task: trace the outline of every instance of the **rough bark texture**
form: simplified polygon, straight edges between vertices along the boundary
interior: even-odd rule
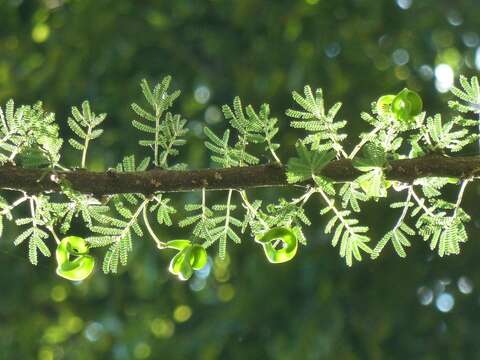
[[[90,193],[97,196],[120,193],[136,193],[151,194],[155,192],[180,192],[197,190],[204,188],[209,190],[236,189],[244,189],[260,187],[287,186],[284,166],[271,164],[255,166],[221,169],[211,169],[180,171],[153,170],[140,172],[120,173],[114,171],[94,172],[83,170],[53,172],[39,169],[26,169],[9,166],[0,167],[0,188],[7,189],[23,190],[29,193],[34,193],[46,191],[60,191],[59,179],[63,179],[69,182],[74,189],[82,193]],[[425,177],[450,177],[463,178],[480,175],[480,156],[460,157],[446,157],[438,155],[430,155],[417,158],[391,161],[385,171],[387,179],[409,183],[418,178]],[[323,169],[321,175],[328,177],[336,182],[343,182],[353,180],[361,174],[358,170],[353,167],[351,160],[343,159],[332,162]]]

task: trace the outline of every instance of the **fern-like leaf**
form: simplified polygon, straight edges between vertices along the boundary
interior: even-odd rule
[[[321,89],[317,89],[314,96],[312,90],[309,86],[305,86],[304,91],[304,97],[294,91],[293,98],[298,105],[303,109],[299,110],[290,109],[286,111],[286,115],[295,119],[300,119],[291,122],[292,128],[302,128],[311,134],[303,139],[303,143],[312,145],[312,149],[322,151],[333,149],[336,153],[346,157],[346,155],[340,143],[348,136],[338,132],[346,125],[346,121],[335,122],[335,117],[341,107],[341,103],[337,103],[330,109],[326,113],[323,98],[323,93]]]
[[[147,80],[143,79],[140,84],[144,97],[151,108],[151,112],[144,109],[136,103],[132,103],[131,108],[142,119],[147,123],[136,120],[132,120],[132,125],[140,131],[145,133],[151,138],[139,141],[140,145],[152,148],[154,155],[154,165],[166,169],[171,168],[168,164],[168,156],[174,156],[178,155],[178,151],[175,147],[185,144],[185,140],[180,138],[189,131],[185,127],[187,121],[179,115],[174,115],[167,111],[173,104],[180,94],[179,90],[169,93],[168,91],[171,80],[171,76],[165,76],[159,84],[155,85],[154,89],[152,90]]]

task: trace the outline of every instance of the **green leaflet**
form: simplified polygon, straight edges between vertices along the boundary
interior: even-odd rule
[[[115,273],[118,271],[118,264],[126,265],[128,260],[128,255],[133,249],[133,233],[140,237],[144,234],[139,222],[144,208],[147,207],[150,200],[141,194],[128,194],[114,195],[111,200],[115,211],[114,216],[102,214],[94,218],[95,224],[90,226],[90,230],[95,234],[85,239],[91,247],[108,247],[103,263],[103,270],[106,274],[110,272]],[[116,171],[121,172],[144,171],[148,166],[150,158],[146,158],[137,166],[133,155],[124,158],[122,162],[117,165]]]
[[[379,146],[371,143],[367,143],[363,148],[362,157],[356,157],[353,161],[353,166],[361,171],[366,172],[379,168],[383,168],[387,162],[386,155],[382,148]]]
[[[204,133],[210,141],[204,142],[206,148],[212,152],[211,159],[212,161],[217,163],[221,166],[226,168],[234,166],[242,166],[258,164],[259,160],[257,157],[250,154],[246,151],[247,141],[238,141],[233,147],[229,145],[230,137],[230,132],[227,128],[221,139],[216,135],[207,127],[204,127]]]
[[[53,168],[57,166],[60,159],[60,151],[63,141],[59,136],[59,126],[55,123],[55,114],[46,112],[43,108],[43,104],[39,102],[32,106],[26,105],[15,108],[14,101],[9,99],[5,107],[5,112],[0,106],[0,164],[18,161],[19,165],[29,168],[41,168],[48,167]]]
[[[296,143],[296,149],[298,157],[292,158],[288,161],[287,168],[287,179],[289,183],[294,183],[307,180],[317,174],[331,161],[335,158],[335,153],[332,151],[327,151],[323,152],[312,150],[308,150],[306,146],[301,143]]]
[[[260,159],[249,151],[249,145],[256,144],[264,144],[265,150],[268,150],[276,162],[281,162],[275,151],[279,148],[279,144],[273,142],[273,138],[278,133],[277,119],[270,117],[270,109],[268,104],[262,104],[258,113],[249,105],[244,109],[239,97],[235,97],[233,103],[233,109],[228,105],[224,105],[222,109],[225,119],[228,120],[232,128],[236,130],[238,134],[236,141],[231,142],[231,134],[229,129],[225,130],[221,138],[214,133],[210,128],[204,126],[204,133],[208,139],[204,144],[212,152],[211,160],[223,167],[254,165],[259,163]]]
[[[470,221],[470,216],[458,207],[453,216],[449,216],[445,210],[451,210],[455,209],[455,204],[449,203],[442,201],[434,201],[434,204],[430,208],[428,213],[424,213],[420,215],[416,223],[418,231],[425,241],[429,241],[431,250],[437,249],[439,256],[442,257],[445,255],[460,254],[460,244],[468,241],[468,236],[465,227],[465,223]]]
[[[248,143],[261,143],[265,144],[265,150],[269,151],[274,159],[278,162],[280,161],[275,151],[281,146],[273,141],[273,137],[278,133],[277,119],[270,117],[270,108],[268,104],[262,104],[258,113],[254,109],[250,104],[245,108],[246,116],[244,112],[241,101],[239,97],[235,97],[233,103],[233,110],[229,105],[224,105],[222,109],[225,119],[229,121],[231,126],[239,132],[240,136],[239,144],[235,145],[236,148],[243,148],[243,152]]]
[[[406,225],[407,224],[402,223],[399,227],[391,231],[387,232],[383,238],[378,242],[371,255],[372,259],[376,259],[378,257],[385,246],[389,241],[392,243],[394,248],[397,255],[403,258],[406,257],[405,247],[410,247],[411,244],[406,235],[415,235],[415,231]]]
[[[462,113],[467,113],[469,112],[478,113],[479,109],[480,101],[480,88],[478,79],[476,76],[472,77],[469,81],[465,76],[461,75],[460,78],[460,82],[461,88],[455,86],[451,88],[451,92],[458,98],[462,101],[462,103],[458,101],[449,101],[449,106],[454,109]]]
[[[157,211],[156,219],[159,224],[164,224],[170,227],[173,223],[171,217],[171,216],[177,212],[173,206],[169,205],[171,200],[170,198],[165,198],[160,195],[159,197],[155,197],[156,202],[150,208],[150,212]]]
[[[449,150],[453,152],[457,152],[461,150],[466,146],[478,140],[480,134],[472,133],[474,134],[469,133],[468,127],[473,126],[478,126],[478,121],[470,121],[466,123],[459,117],[455,117],[451,120],[443,123],[440,113],[427,119],[426,127],[423,130],[423,138],[428,148],[433,151],[445,150]]]
[[[90,103],[87,101],[82,102],[82,112],[76,107],[72,107],[72,117],[68,118],[67,122],[72,131],[84,142],[82,143],[74,139],[70,138],[69,143],[73,148],[82,152],[81,168],[84,168],[86,164],[86,158],[89,142],[100,137],[103,133],[103,129],[94,129],[105,120],[106,114],[97,115],[91,111]]]
[[[362,175],[355,180],[360,186],[367,196],[367,197],[378,198],[387,196],[387,191],[386,180],[382,170],[380,169],[374,169],[363,175]]]
[[[331,212],[332,216],[325,227],[324,232],[328,234],[332,233],[333,235],[331,242],[333,247],[336,247],[340,242],[340,256],[345,259],[348,266],[352,266],[354,259],[361,262],[362,258],[361,251],[369,254],[373,251],[367,244],[370,240],[370,238],[364,234],[368,231],[368,227],[359,225],[359,221],[355,218],[351,218],[351,212],[348,210],[338,210],[330,199],[327,207],[321,210],[321,215]]]
[[[359,201],[367,201],[369,197],[364,193],[360,189],[360,185],[356,182],[346,182],[341,188],[339,192],[342,202],[342,207],[345,208],[349,207],[355,212],[360,212]]]
[[[180,91],[168,92],[171,80],[171,76],[166,76],[160,83],[156,84],[152,90],[147,80],[143,79],[140,85],[146,101],[151,108],[151,112],[146,110],[136,103],[131,104],[132,110],[144,121],[133,120],[131,125],[151,138],[138,141],[140,145],[152,148],[154,155],[153,165],[166,169],[173,168],[184,168],[185,164],[178,164],[174,166],[169,166],[168,161],[169,157],[176,157],[179,153],[177,147],[184,145],[187,142],[182,138],[187,134],[188,130],[186,127],[187,121],[177,114],[175,115],[167,111],[172,107],[173,103],[180,95]]]
[[[38,250],[43,255],[47,257],[51,257],[51,253],[45,242],[49,237],[49,234],[40,227],[47,226],[50,221],[51,214],[45,197],[40,196],[38,197],[32,197],[29,199],[30,211],[30,217],[22,218],[17,218],[14,222],[18,225],[26,225],[29,227],[19,234],[14,241],[14,245],[17,246],[28,240],[28,255],[30,262],[34,265],[38,265]]]
[[[366,174],[362,175],[355,180],[357,182],[365,193],[367,197],[371,197],[378,198],[387,196],[387,189],[385,176],[383,172],[383,167],[387,164],[386,155],[381,147],[371,143],[367,143],[363,149],[363,157],[358,157],[353,160],[353,166]]]
[[[341,107],[342,103],[337,103],[325,112],[325,107],[322,89],[316,89],[315,96],[309,86],[304,86],[304,97],[295,91],[292,94],[293,99],[301,108],[301,110],[289,109],[286,111],[286,115],[297,120],[291,121],[291,127],[296,128],[303,129],[309,133],[302,141],[305,144],[311,144],[312,150],[324,151],[333,150],[338,154],[346,157],[341,143],[348,135],[338,132],[346,125],[347,121],[335,121],[336,116]]]
[[[232,191],[229,191],[226,204],[216,204],[211,207],[207,206],[203,200],[201,204],[189,204],[185,205],[185,211],[193,213],[179,222],[179,227],[193,226],[192,235],[197,238],[204,240],[203,245],[206,249],[216,243],[220,244],[218,254],[221,259],[225,258],[226,254],[227,241],[230,240],[237,244],[241,243],[241,239],[237,234],[235,228],[242,227],[242,222],[231,214],[236,210],[236,206],[231,204]]]

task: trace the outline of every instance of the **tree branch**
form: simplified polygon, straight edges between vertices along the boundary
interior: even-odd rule
[[[98,172],[93,172],[80,169],[72,171],[56,171],[37,169],[27,169],[11,166],[0,167],[0,188],[5,189],[22,190],[29,193],[35,193],[47,191],[57,192],[61,190],[60,179],[69,182],[74,189],[82,193],[90,193],[97,196],[120,193],[136,193],[151,194],[155,192],[181,192],[198,190],[202,188],[209,190],[242,189],[261,187],[288,186],[284,166],[271,164],[265,165],[219,169],[211,169],[180,171],[153,170],[138,172],[118,172],[114,171]],[[426,177],[445,177],[466,178],[475,176],[480,173],[480,156],[458,157],[446,157],[439,155],[430,155],[412,159],[392,160],[385,171],[387,179],[410,183],[417,178]],[[323,170],[321,174],[337,182],[352,181],[362,173],[352,166],[352,161],[348,159],[341,159],[330,163]]]

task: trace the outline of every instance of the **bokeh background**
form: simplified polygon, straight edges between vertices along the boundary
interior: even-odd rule
[[[126,154],[147,155],[137,144],[140,135],[129,125],[134,116],[128,104],[142,100],[138,82],[144,77],[154,82],[171,73],[174,87],[184,91],[173,109],[189,119],[190,135],[180,158],[194,169],[211,165],[203,145],[202,127],[206,124],[221,132],[225,126],[219,107],[237,95],[255,106],[267,101],[281,124],[281,158],[289,157],[298,134],[289,129],[284,110],[292,105],[290,92],[307,84],[325,89],[327,104],[342,100],[341,117],[349,120],[352,134],[367,130],[359,116],[378,96],[408,87],[421,92],[427,112],[447,112],[448,91],[458,74],[475,75],[480,68],[480,2],[473,0],[274,0],[201,0],[150,1],[107,0],[0,0],[0,104],[13,97],[17,103],[32,103],[41,99],[49,110],[54,111],[66,137],[71,136],[65,124],[71,107],[89,99],[95,112],[107,112],[106,133],[92,148],[87,166],[99,170],[113,166]],[[150,238],[138,239],[128,265],[117,276],[105,276],[100,270],[79,285],[56,277],[54,259],[42,258],[36,268],[28,263],[25,246],[14,248],[15,226],[9,226],[0,241],[0,359],[449,359],[480,359],[480,294],[478,185],[470,186],[464,205],[472,216],[470,243],[464,244],[462,255],[440,259],[417,237],[406,259],[399,259],[389,247],[377,261],[367,260],[349,269],[323,234],[318,202],[313,201],[308,212],[315,224],[306,230],[309,243],[292,262],[277,266],[269,265],[258,247],[245,235],[242,246],[229,246],[229,259],[219,263],[212,248],[210,265],[188,282],[180,282],[166,272],[170,255],[157,252]],[[366,207],[362,217],[371,226],[373,239],[379,239],[394,222],[397,212],[386,212],[384,202]],[[251,196],[267,200],[297,195],[276,189],[252,192]],[[158,235],[165,240],[189,235],[185,229],[157,227]],[[79,158],[65,146],[64,164],[74,165]],[[176,206],[181,210],[184,199],[196,199],[195,195],[173,195]],[[226,194],[208,194],[211,202]],[[72,230],[85,235],[83,226]]]

